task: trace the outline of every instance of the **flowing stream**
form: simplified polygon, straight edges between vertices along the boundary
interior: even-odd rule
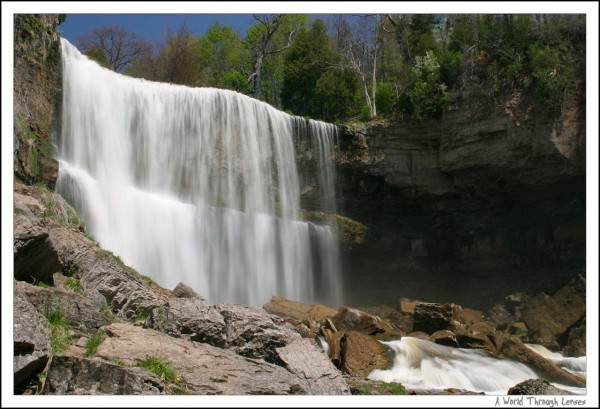
[[[441,390],[449,388],[454,388],[494,395],[506,395],[508,389],[525,380],[538,378],[535,372],[524,364],[508,359],[494,357],[480,350],[455,348],[436,344],[432,342],[412,337],[402,337],[399,341],[383,342],[395,352],[395,358],[392,368],[385,370],[375,370],[369,375],[370,379],[388,382],[400,382],[408,389],[423,390]],[[579,394],[585,394],[585,388],[577,388],[554,383],[556,387]],[[566,360],[580,371],[585,371],[585,365],[581,366],[581,361],[585,361],[585,357]],[[527,345],[537,352],[539,346]],[[560,355],[554,356],[555,363]]]
[[[63,86],[61,131],[57,141],[60,170],[57,189],[79,212],[86,224],[86,229],[104,247],[122,258],[124,262],[170,289],[182,280],[213,302],[229,301],[260,305],[275,295],[306,302],[317,301],[337,305],[341,302],[339,256],[335,225],[331,223],[313,224],[300,219],[300,183],[296,160],[296,146],[301,142],[310,149],[317,171],[323,211],[335,213],[335,177],[332,159],[335,153],[336,127],[330,124],[290,116],[264,103],[232,91],[204,88],[192,88],[131,78],[103,68],[89,60],[67,41],[62,38]]]

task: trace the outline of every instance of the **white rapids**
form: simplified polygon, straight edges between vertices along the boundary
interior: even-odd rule
[[[407,389],[424,390],[441,390],[449,388],[453,388],[493,395],[506,395],[508,389],[525,380],[538,378],[537,374],[529,367],[521,363],[508,359],[494,357],[480,350],[470,349],[454,348],[436,344],[432,342],[412,337],[404,337],[397,341],[383,342],[395,352],[395,357],[393,365],[389,370],[375,370],[369,374],[369,379],[402,383]],[[562,385],[553,384],[558,387],[579,394],[585,393],[585,388],[575,388]]]
[[[131,78],[100,67],[62,39],[63,91],[61,129],[57,142],[60,171],[56,189],[80,212],[88,231],[105,248],[120,256],[125,262],[169,289],[182,280],[213,302],[228,301],[259,305],[276,295],[306,302],[319,301],[337,305],[341,302],[339,257],[335,226],[331,223],[316,225],[300,219],[300,186],[295,149],[298,137],[308,138],[317,164],[321,191],[327,193],[322,200],[329,211],[335,211],[335,176],[332,161],[337,130],[333,125],[291,116],[264,103],[232,91],[204,88],[192,88]]]

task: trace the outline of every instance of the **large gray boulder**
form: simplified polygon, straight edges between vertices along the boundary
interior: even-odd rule
[[[47,321],[23,295],[16,291],[13,300],[13,329],[14,355],[13,359],[14,381],[15,388],[29,379],[33,375],[42,371],[48,360],[51,353],[50,341],[51,337],[51,333]]]
[[[512,387],[507,391],[507,395],[575,395],[570,392],[556,387],[552,385],[547,381],[542,379],[529,379],[518,384]]]
[[[111,362],[71,356],[55,356],[52,361],[47,374],[42,394],[49,395],[161,395],[165,393],[165,386],[158,378],[146,369],[135,367],[124,367]]]
[[[208,344],[195,342],[180,338],[175,338],[154,330],[125,324],[116,323],[105,327],[107,337],[97,350],[96,357],[108,360],[118,360],[129,365],[134,365],[148,357],[159,357],[168,362],[191,394],[259,395],[272,394],[280,395],[295,394],[308,394],[308,389],[306,380],[279,366],[260,360],[243,357],[230,350],[218,348]]]
[[[150,317],[147,322],[147,326],[151,328],[165,333],[173,337],[184,338],[193,341],[206,343],[220,347],[224,347],[226,343],[226,324],[219,310],[202,298],[194,297],[196,298],[173,298],[169,300],[163,305],[154,309]]]
[[[303,338],[294,340],[290,344],[276,349],[279,358],[285,365],[288,370],[305,380],[307,392],[312,395],[346,395],[350,394],[350,390],[340,371],[333,365],[331,361],[324,353],[321,348],[316,345],[315,341]]]
[[[265,359],[267,362],[278,363],[278,354],[276,349],[284,346],[295,340],[300,339],[300,334],[288,326],[280,317],[270,314],[261,308],[235,304],[224,303],[216,306],[223,318],[226,325],[225,332],[226,336],[225,347],[230,348],[242,356]]]

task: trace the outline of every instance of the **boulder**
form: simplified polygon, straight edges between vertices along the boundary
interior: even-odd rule
[[[562,349],[560,337],[563,337],[566,344],[568,330],[586,315],[586,279],[580,275],[551,296],[541,293],[529,300],[527,309],[522,312],[523,320],[529,331],[529,342],[540,344],[554,351]]]
[[[550,384],[547,380],[539,379],[529,379],[518,384],[512,387],[507,391],[507,395],[575,395],[570,392],[556,387]]]
[[[195,342],[180,338],[174,338],[160,332],[131,325],[115,323],[105,327],[107,337],[97,350],[96,357],[107,360],[119,360],[128,365],[135,365],[147,357],[159,357],[170,364],[177,377],[181,378],[180,382],[193,394],[210,395],[260,395],[273,394],[280,395],[308,393],[306,379],[301,378],[282,367],[268,363],[262,360],[243,357],[230,350],[218,348],[208,344]]]
[[[295,301],[288,300],[281,297],[273,296],[270,302],[264,305],[263,308],[270,313],[282,317],[289,317],[297,319],[301,321],[308,321],[315,322],[318,324],[322,323],[327,318],[331,318],[337,313],[336,309],[320,304],[306,304]]]
[[[391,313],[386,316],[386,318],[388,321],[402,332],[404,333],[413,332],[413,314],[405,314],[401,312],[396,311],[392,311]]]
[[[497,352],[494,335],[495,333],[494,329],[483,322],[478,322],[471,325],[464,331],[456,334],[456,339],[459,345],[464,348],[474,348],[487,350],[493,353]]]
[[[294,340],[300,339],[300,335],[284,322],[280,317],[270,314],[261,308],[242,305],[225,303],[216,306],[225,323],[225,348],[230,348],[242,356],[253,358],[261,358],[272,363],[278,363],[277,348],[285,346]]]
[[[574,326],[569,332],[567,343],[563,350],[563,357],[578,357],[586,355],[586,326],[585,319],[582,319],[579,323]]]
[[[72,356],[55,356],[50,364],[42,394],[47,395],[160,395],[165,394],[165,386],[157,377],[146,369],[134,367],[124,367],[111,362]]]
[[[508,333],[515,336],[519,337],[522,341],[527,339],[528,333],[528,329],[524,322],[517,322],[510,324],[508,327]]]
[[[340,371],[333,365],[331,360],[325,355],[320,347],[316,345],[315,341],[307,339],[296,339],[287,345],[276,349],[279,358],[284,364],[287,369],[294,374],[305,380],[306,387],[308,394],[315,395],[346,395],[350,394],[350,390]]]
[[[403,314],[408,315],[413,315],[414,313],[415,308],[416,304],[423,303],[422,301],[417,300],[413,300],[403,297],[398,300],[398,311]]]
[[[14,256],[14,275],[15,279],[32,283],[39,281],[43,281],[47,283],[51,283],[53,274],[63,268],[58,256],[53,240],[49,236],[48,231],[27,207],[27,206],[15,199],[14,203],[15,207],[15,212],[13,220],[14,234],[13,248]]]
[[[354,378],[346,375],[346,380],[350,388],[352,395],[404,395],[408,394],[403,385],[395,382],[388,382],[366,379]]]
[[[68,290],[53,287],[45,288],[36,286],[23,282],[16,281],[14,289],[15,293],[21,294],[26,299],[34,306],[41,315],[48,311],[58,311],[62,312],[72,328],[85,333],[95,332],[99,328],[110,323],[112,318],[109,311],[100,312],[100,310],[105,304],[98,304],[85,295]]]
[[[389,349],[383,344],[379,342],[372,337],[357,331],[346,331],[340,338],[341,364],[341,368],[343,372],[351,376],[358,377],[366,377],[375,369],[387,369],[392,366],[393,359],[393,355]]]
[[[146,323],[147,327],[157,330],[174,337],[183,338],[193,341],[207,343],[219,347],[224,347],[226,344],[226,324],[220,312],[216,307],[211,305],[205,300],[201,298],[171,298],[163,305],[154,309]]]
[[[495,324],[498,328],[503,330],[508,327],[509,324],[517,321],[516,317],[509,312],[504,305],[498,304],[493,307],[487,311],[486,315],[489,321]]]
[[[375,336],[379,339],[386,339],[399,338],[401,335],[400,329],[394,327],[387,321],[379,317],[357,309],[346,307],[342,307],[335,316],[331,319],[333,323],[338,330],[347,330],[358,331],[364,334]]]
[[[458,321],[461,307],[459,305],[451,304],[427,303],[419,303],[415,305],[414,318],[414,331],[422,331],[431,334],[439,330],[452,329],[453,322]]]
[[[173,296],[174,295],[179,298],[203,298],[202,296],[197,293],[194,289],[185,284],[181,282],[174,288],[173,292]]]
[[[453,347],[458,347],[459,345],[457,341],[456,335],[452,332],[448,330],[440,330],[435,332],[431,336],[431,340],[437,344]]]
[[[521,341],[513,337],[505,340],[502,344],[500,352],[503,356],[519,361],[527,365],[535,371],[540,376],[549,381],[571,386],[581,387],[585,387],[586,383],[584,379],[561,368],[551,361],[543,357],[525,346]]]
[[[405,336],[424,340],[431,341],[431,336],[428,334],[422,331],[414,331],[409,333]]]
[[[463,307],[459,313],[459,321],[464,324],[468,326],[483,320],[483,315],[481,311]]]
[[[51,353],[50,341],[51,337],[51,333],[47,321],[23,295],[16,291],[13,300],[13,331],[14,355],[13,359],[14,385],[16,387],[20,386],[32,376],[42,371],[48,360]]]

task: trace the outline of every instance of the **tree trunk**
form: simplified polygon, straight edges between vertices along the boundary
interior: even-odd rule
[[[252,77],[253,79],[253,97],[260,100],[261,88],[261,73],[264,56],[261,52],[257,57],[254,68],[254,72]]]

